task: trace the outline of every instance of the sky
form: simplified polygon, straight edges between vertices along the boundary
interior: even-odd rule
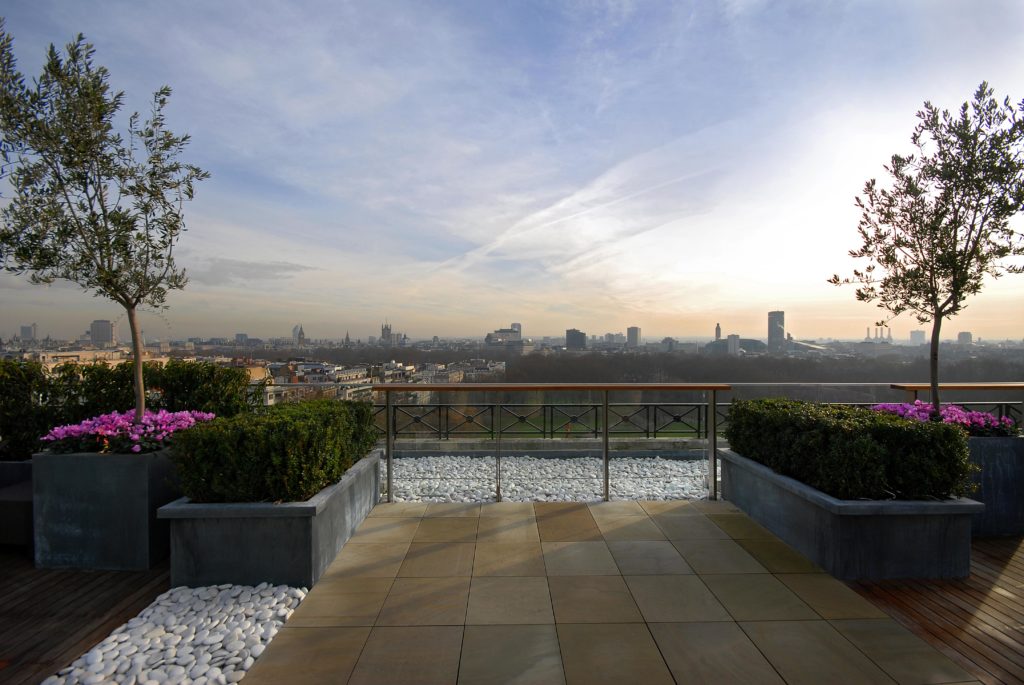
[[[923,101],[954,110],[986,79],[1000,97],[1024,98],[1024,4],[1017,0],[713,1],[299,1],[6,0],[3,11],[22,73],[38,75],[49,43],[62,46],[83,32],[125,99],[125,111],[146,110],[153,90],[169,84],[168,128],[192,137],[182,158],[211,172],[185,208],[186,227],[175,254],[191,280],[168,297],[168,309],[141,315],[147,339],[224,336],[285,337],[300,322],[309,339],[377,336],[384,321],[413,338],[477,336],[519,321],[526,336],[562,335],[568,327],[599,335],[640,325],[645,338],[711,336],[718,322],[724,332],[765,339],[768,310],[782,309],[794,337],[858,338],[886,313],[825,281],[835,273],[848,277],[857,264],[847,252],[858,247],[856,196],[894,154],[911,152],[910,136]],[[0,274],[0,338],[36,321],[41,336],[68,337],[82,333],[94,318],[118,319],[119,307],[68,284],[32,285],[24,277]],[[1024,274],[991,281],[943,331],[999,339],[1024,337]],[[890,322],[895,340],[922,326],[906,314]]]

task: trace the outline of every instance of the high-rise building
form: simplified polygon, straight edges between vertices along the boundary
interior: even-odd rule
[[[566,350],[585,350],[587,346],[587,337],[585,333],[576,329],[566,329]]]
[[[911,330],[910,333],[910,343],[913,345],[921,345],[925,344],[926,340],[926,332],[923,330]]]
[[[733,356],[737,356],[741,353],[740,336],[736,334],[730,334],[727,338],[727,353]]]
[[[37,334],[37,323],[33,323],[30,325],[24,326],[20,326],[20,337],[23,342],[28,341],[35,341],[38,339]]]
[[[385,347],[390,347],[394,346],[394,340],[392,336],[392,329],[390,323],[384,323],[381,327],[381,331],[380,344]]]
[[[781,351],[784,346],[785,340],[785,334],[784,311],[770,311],[768,314],[768,348],[769,352],[776,352]]]
[[[715,340],[720,340],[721,338],[721,328],[720,323],[716,323],[715,330]]]
[[[973,336],[971,332],[959,332],[957,338],[957,343],[967,345],[973,344]]]
[[[244,333],[235,333],[235,341],[236,345],[243,346],[248,345],[248,335]]]
[[[114,325],[108,320],[94,320],[90,326],[90,340],[94,346],[102,347],[108,345],[113,345],[115,342]]]
[[[519,340],[523,339],[522,338],[522,323],[513,322],[510,326],[511,330],[515,331],[517,337],[514,339]]]
[[[635,348],[639,347],[640,343],[641,331],[640,327],[635,326],[627,327],[627,347],[631,348]]]

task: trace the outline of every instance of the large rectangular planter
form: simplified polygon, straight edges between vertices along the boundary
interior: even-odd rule
[[[962,578],[970,574],[971,522],[974,514],[983,510],[984,504],[965,498],[942,501],[919,501],[839,500],[726,449],[720,451],[723,495],[783,541],[836,577],[846,580],[900,578]]]
[[[171,585],[193,587],[225,583],[253,585],[265,582],[310,588],[316,582],[379,499],[380,484],[379,471],[380,450],[376,450],[348,470],[339,482],[324,489],[305,502],[267,503],[193,503],[184,497],[160,508],[158,516],[171,523]]]
[[[980,471],[974,474],[973,479],[978,488],[971,497],[985,503],[985,510],[974,516],[972,530],[976,537],[997,536],[1024,536],[1024,437],[970,437],[969,441],[970,461],[980,467]]]
[[[0,545],[32,545],[32,518],[33,506],[32,499],[32,461],[0,461]]]
[[[156,518],[157,508],[181,495],[168,449],[144,454],[108,454],[86,453],[58,454],[46,452],[33,455],[34,560],[38,567],[131,570],[146,570],[169,554],[169,526]]]

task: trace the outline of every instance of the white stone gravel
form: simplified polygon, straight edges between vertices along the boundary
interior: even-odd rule
[[[436,456],[402,457],[393,459],[394,501],[463,502],[495,501],[496,459],[492,456],[476,456],[442,455]],[[502,497],[503,501],[591,501],[603,499],[602,458],[585,456],[564,458],[518,456],[501,458]],[[610,500],[639,499],[654,500],[707,498],[707,461],[702,459],[673,459],[656,457],[616,457],[609,461]],[[386,464],[381,460],[381,480],[386,483]]]
[[[225,684],[239,682],[306,594],[306,589],[263,583],[254,587],[229,584],[196,588],[177,587],[159,596],[152,604],[66,668],[45,680],[43,685],[69,684],[123,683],[128,685]]]

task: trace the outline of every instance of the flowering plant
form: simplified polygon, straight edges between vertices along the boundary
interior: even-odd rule
[[[1011,437],[1017,435],[1017,427],[1012,419],[1005,417],[998,418],[986,412],[970,411],[955,405],[946,405],[941,408],[939,417],[942,422],[959,425],[965,429],[971,437]],[[894,414],[911,420],[926,421],[933,420],[934,410],[931,404],[916,400],[913,404],[905,403],[885,403],[872,406],[873,410]]]
[[[141,424],[134,423],[134,412],[113,412],[89,419],[77,424],[56,427],[40,439],[51,443],[50,449],[57,452],[139,453],[152,451],[163,447],[174,432],[188,428],[198,422],[212,420],[215,414],[204,412],[192,411],[170,412],[162,410],[156,412],[146,410]]]

